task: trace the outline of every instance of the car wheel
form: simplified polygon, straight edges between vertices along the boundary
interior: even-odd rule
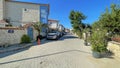
[[[55,40],[58,40],[59,36],[58,38],[57,36]]]

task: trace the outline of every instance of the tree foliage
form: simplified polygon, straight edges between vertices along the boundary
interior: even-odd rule
[[[91,38],[90,39],[92,46],[92,51],[99,52],[104,52],[108,49],[106,49],[107,43],[105,36],[106,38],[106,30],[97,30],[93,32]]]
[[[36,22],[38,23],[33,24],[33,26],[38,32],[40,34],[42,27],[42,23],[40,22]]]
[[[118,32],[119,31],[120,33],[120,7],[118,5],[112,4],[110,9],[109,11],[107,7],[106,11],[100,16],[99,20],[92,25],[94,29],[95,28],[98,28],[107,29],[108,32]]]
[[[39,35],[43,27],[47,28],[48,27],[47,24],[44,24],[40,22],[36,22],[38,23],[33,24],[33,27],[38,31],[38,35]]]
[[[75,12],[74,10],[70,12],[70,14],[69,18],[71,21],[72,26],[74,31],[77,35],[81,34],[81,33],[83,29],[84,27],[85,29],[85,24],[81,21],[86,19],[86,17],[83,13],[76,11]]]

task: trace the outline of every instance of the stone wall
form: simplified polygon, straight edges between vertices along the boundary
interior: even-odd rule
[[[112,52],[113,52],[115,56],[120,57],[120,43],[112,41],[108,42],[108,44],[107,49]]]
[[[26,29],[14,28],[0,28],[0,45],[4,45],[13,44],[20,43],[21,38],[23,34],[27,34],[27,30]],[[15,32],[11,33],[7,33],[10,31],[8,30],[13,30]]]
[[[5,45],[17,44],[21,42],[21,38],[25,33],[27,36],[27,28],[23,28],[11,27],[1,27],[0,30],[0,46]],[[38,34],[38,33],[34,28],[33,31],[33,40],[36,40],[36,38]],[[13,34],[12,32],[9,33],[10,30],[13,30]]]

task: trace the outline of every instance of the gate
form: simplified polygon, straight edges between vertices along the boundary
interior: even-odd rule
[[[28,27],[27,29],[27,33],[31,40],[33,40],[33,28],[32,27]]]

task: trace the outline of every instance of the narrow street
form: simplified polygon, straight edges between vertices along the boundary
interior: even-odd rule
[[[57,40],[47,40],[40,45],[33,46],[25,50],[20,51],[15,53],[16,54],[7,53],[9,54],[0,54],[0,56],[9,55],[1,58],[0,59],[0,68],[120,68],[120,59],[118,58],[113,57],[97,59],[93,58],[91,52],[92,54],[90,46],[86,46],[84,45],[84,41],[79,39],[76,37],[72,35],[65,35],[67,36],[63,36],[61,39]]]

